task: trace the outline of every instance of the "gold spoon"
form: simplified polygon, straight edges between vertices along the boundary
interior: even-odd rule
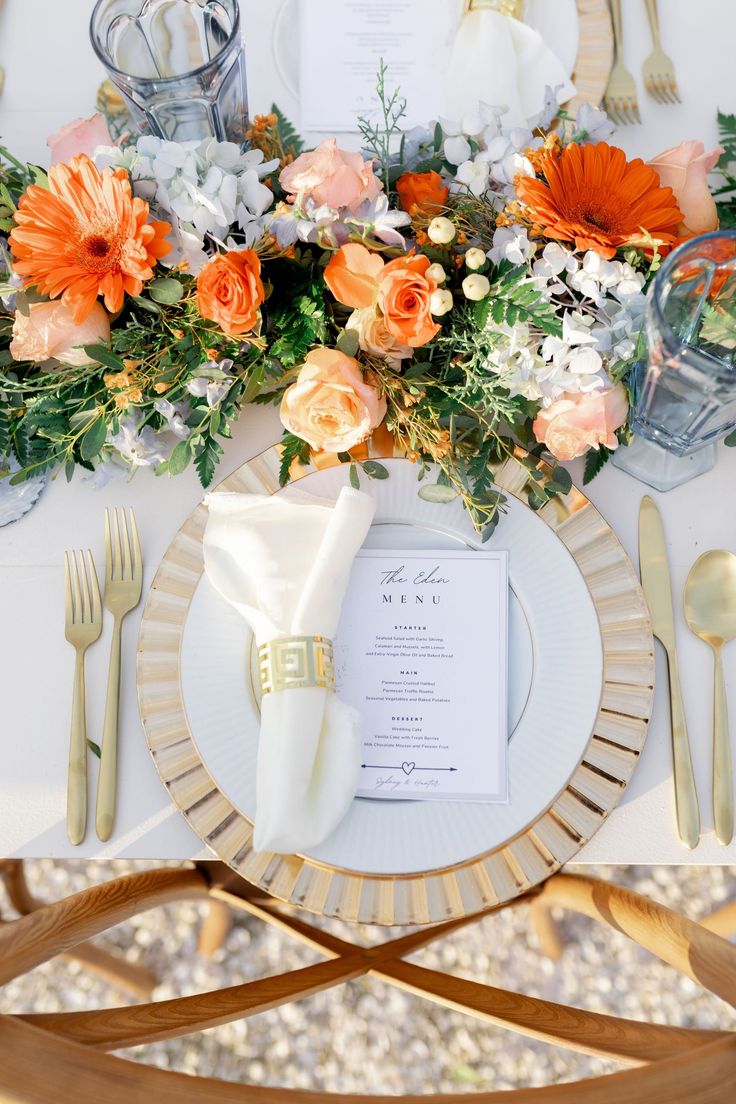
[[[732,840],[734,812],[731,756],[726,697],[721,651],[724,644],[736,637],[736,556],[727,550],[708,551],[698,559],[691,569],[685,586],[684,603],[685,614],[690,630],[711,646],[714,656],[713,757],[713,803],[716,838],[724,845]]]

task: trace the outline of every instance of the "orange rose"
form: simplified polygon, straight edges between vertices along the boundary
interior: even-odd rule
[[[261,270],[261,261],[252,249],[218,254],[202,268],[197,280],[197,306],[201,316],[217,323],[225,334],[232,337],[238,337],[254,329],[258,321],[258,309],[266,297],[260,276]]]
[[[379,283],[378,304],[383,313],[387,330],[404,345],[414,348],[426,345],[441,329],[433,320],[430,310],[430,297],[437,287],[437,282],[426,274],[430,264],[429,258],[423,255],[415,255],[396,259],[385,265]]]
[[[287,430],[308,442],[313,449],[330,452],[345,452],[361,443],[381,423],[386,413],[386,400],[380,396],[376,388],[366,383],[359,362],[338,350],[321,347],[310,351],[295,383],[288,388],[283,397],[280,410],[281,421]]]
[[[328,287],[338,302],[354,309],[362,309],[374,306],[378,293],[378,280],[385,266],[383,260],[379,254],[370,251],[360,243],[349,243],[341,247],[333,256],[326,267],[324,277]]]
[[[429,217],[439,214],[441,208],[446,205],[449,197],[449,188],[443,184],[441,176],[435,171],[421,173],[406,172],[397,180],[396,187],[401,203],[402,208],[410,214],[420,213]]]

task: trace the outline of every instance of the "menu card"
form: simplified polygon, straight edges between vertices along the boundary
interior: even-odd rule
[[[338,696],[361,712],[364,756],[357,795],[372,798],[450,800],[504,803],[508,800],[507,763],[507,678],[508,552],[362,550],[355,560],[335,642],[335,670]]]
[[[378,117],[376,77],[381,59],[388,65],[387,85],[389,94],[398,86],[407,102],[407,115],[402,122],[402,128],[426,124],[428,119],[437,117],[441,110],[442,78],[459,19],[458,4],[445,0],[300,0],[299,17],[301,130],[305,131],[356,132],[358,116]]]

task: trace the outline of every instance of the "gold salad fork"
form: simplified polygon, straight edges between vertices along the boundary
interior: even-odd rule
[[[123,509],[112,511],[112,529],[110,511],[105,510],[105,537],[106,559],[104,603],[114,618],[102,739],[96,810],[96,829],[99,839],[104,842],[111,837],[115,817],[117,778],[117,756],[121,654],[121,633],[123,618],[139,603],[142,586],[142,565],[140,544],[133,510],[129,510],[129,524]]]
[[[615,61],[604,96],[604,108],[614,122],[621,124],[640,123],[640,118],[635,80],[631,73],[623,66],[623,50],[621,0],[610,0],[615,49]]]
[[[84,659],[87,648],[99,638],[102,626],[102,613],[99,587],[91,551],[86,552],[86,565],[83,551],[65,553],[65,637],[76,650],[76,658],[72,710],[67,799],[67,831],[70,842],[75,845],[80,844],[85,834],[87,811],[87,750]]]
[[[681,102],[672,61],[661,49],[657,0],[644,0],[649,19],[653,41],[653,51],[645,60],[643,64],[643,75],[645,86],[654,99],[662,103],[677,103]]]

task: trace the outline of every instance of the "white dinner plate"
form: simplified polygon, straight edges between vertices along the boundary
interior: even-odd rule
[[[508,550],[511,587],[509,657],[510,802],[506,805],[455,802],[385,801],[356,797],[344,821],[327,841],[306,853],[314,860],[327,866],[370,874],[407,874],[452,866],[499,846],[522,832],[564,789],[586,751],[599,710],[603,680],[603,652],[598,617],[588,587],[572,555],[552,529],[522,502],[509,496],[506,513],[487,547]],[[251,635],[242,619],[203,576],[193,596],[183,634],[180,666],[181,688],[191,735],[204,765],[218,787],[235,808],[252,821],[255,815],[255,768],[258,744],[259,716],[249,677]],[[448,504],[428,503],[418,497],[417,467],[404,459],[384,460],[391,477],[384,481],[362,480],[363,489],[376,498],[376,516],[366,546],[417,549],[480,547],[479,541],[459,501]],[[307,474],[300,482],[299,489],[334,499],[348,478],[347,465]]]

